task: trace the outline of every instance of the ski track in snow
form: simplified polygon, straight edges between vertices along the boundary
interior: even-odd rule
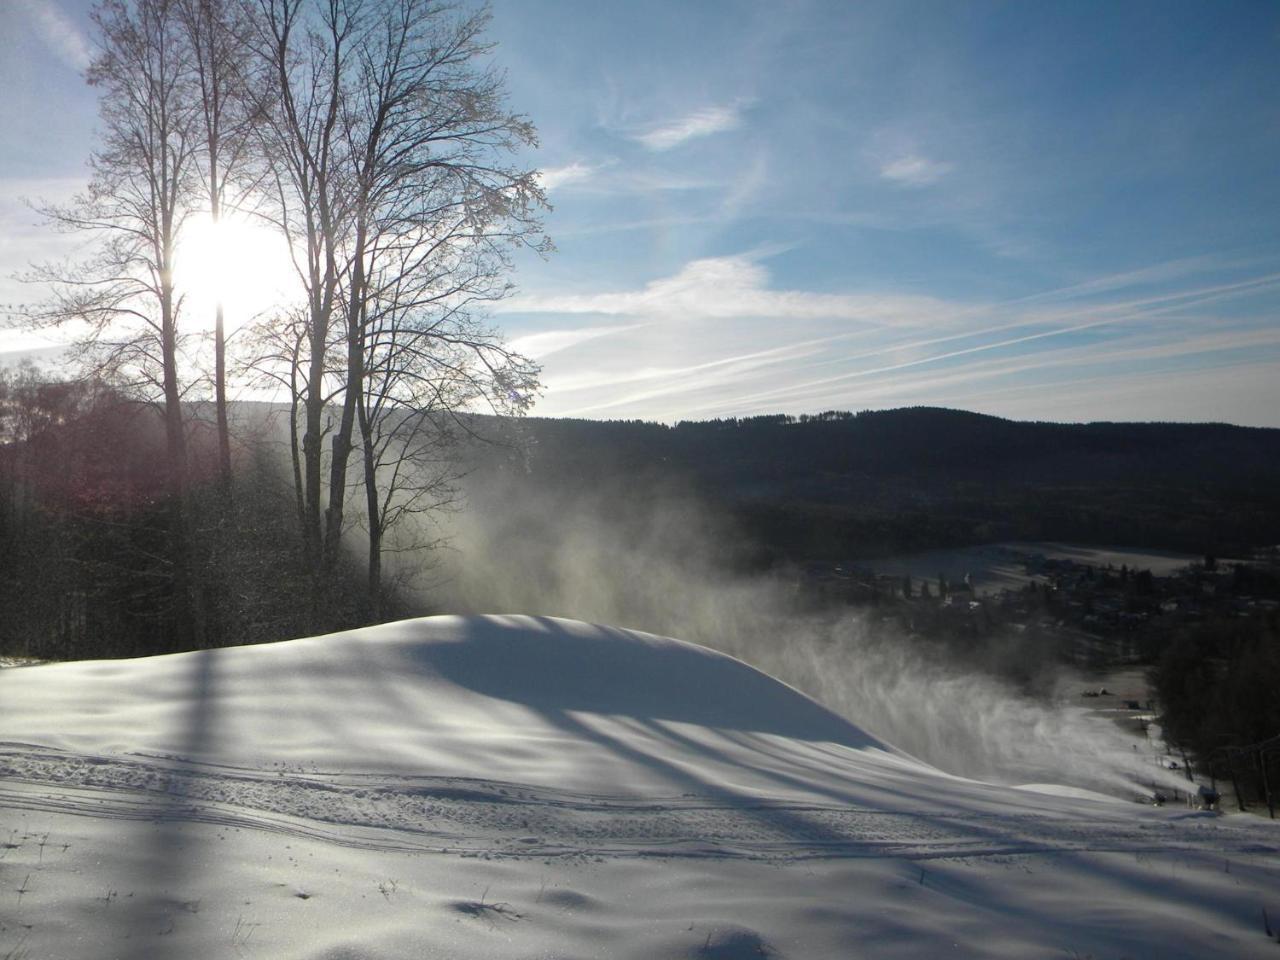
[[[84,755],[36,745],[0,742],[0,808],[132,820],[178,820],[208,823],[321,840],[350,847],[492,858],[627,857],[745,859],[775,861],[853,858],[988,858],[1023,854],[1079,851],[1140,853],[1197,850],[1218,854],[1277,853],[1280,847],[1259,844],[1257,834],[1212,817],[1154,818],[1150,821],[1099,819],[1085,807],[1078,816],[1056,810],[1052,815],[953,813],[705,795],[638,797],[585,793],[471,778],[328,773],[218,766],[165,757]]]

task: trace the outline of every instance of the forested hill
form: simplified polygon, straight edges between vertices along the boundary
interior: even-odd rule
[[[1213,424],[1145,423],[1064,424],[1015,421],[953,410],[920,407],[853,414],[834,412],[796,419],[782,415],[676,424],[529,418],[521,426],[530,443],[527,483],[564,492],[608,489],[635,498],[656,485],[684,484],[734,514],[767,558],[832,559],[1014,538],[1065,539],[1224,553],[1280,540],[1280,430]]]

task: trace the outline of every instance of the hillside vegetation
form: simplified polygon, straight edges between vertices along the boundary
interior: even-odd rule
[[[844,559],[1011,539],[1114,543],[1234,556],[1258,544],[1280,542],[1280,431],[1222,424],[1122,423],[1069,424],[1022,422],[935,407],[800,417],[776,416],[663,424],[527,418],[518,427],[529,442],[528,479],[534,486],[565,491],[610,489],[630,498],[682,483],[733,514],[757,550],[756,559]]]
[[[678,498],[685,506],[683,546],[695,535],[711,563],[729,572],[1019,538],[1121,543],[1232,555],[1256,544],[1280,542],[1280,431],[1211,424],[1025,424],[955,411],[919,408],[865,413],[664,424],[467,417],[456,473],[467,472],[473,506],[508,516],[504,548],[536,554],[563,528],[528,519],[532,503],[538,516],[581,517],[587,500],[642,540],[653,541],[658,508]],[[0,384],[0,560],[10,587],[3,599],[0,652],[55,658],[141,654],[182,648],[174,569],[167,556],[172,514],[162,462],[163,426],[154,409],[127,401],[102,384],[41,383],[24,374]],[[402,552],[375,615],[361,579],[360,515],[349,517],[353,538],[323,593],[315,592],[296,530],[300,521],[287,456],[268,406],[247,404],[237,410],[238,434],[229,499],[215,484],[216,437],[195,408],[189,412],[195,569],[208,645],[279,639],[417,613],[440,612],[439,598],[397,589],[431,562],[430,550]],[[415,530],[411,546],[435,545],[440,537]]]

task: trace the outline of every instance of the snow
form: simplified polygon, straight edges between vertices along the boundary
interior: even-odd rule
[[[749,958],[976,956],[1274,956],[1277,946],[1262,933],[1262,907],[1280,916],[1280,832],[1267,820],[1143,806],[1053,783],[1004,788],[942,773],[883,743],[787,686],[724,654],[668,638],[552,618],[442,616],[281,643],[142,659],[29,666],[0,673],[0,957],[490,958]]]

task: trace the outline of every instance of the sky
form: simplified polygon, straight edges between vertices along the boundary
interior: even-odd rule
[[[544,369],[537,415],[664,420],[935,405],[1034,420],[1207,420],[1280,427],[1280,6],[1272,2],[831,2],[494,0],[491,34],[514,108],[534,119],[542,142],[524,161],[540,169],[553,208],[545,219],[556,253],[516,257],[516,294],[493,310],[493,322]],[[7,0],[0,16],[0,303],[27,296],[9,275],[65,246],[18,199],[66,197],[82,183],[96,115],[96,98],[80,77],[91,48],[86,0]],[[27,332],[0,330],[0,351],[12,356],[38,345]]]

